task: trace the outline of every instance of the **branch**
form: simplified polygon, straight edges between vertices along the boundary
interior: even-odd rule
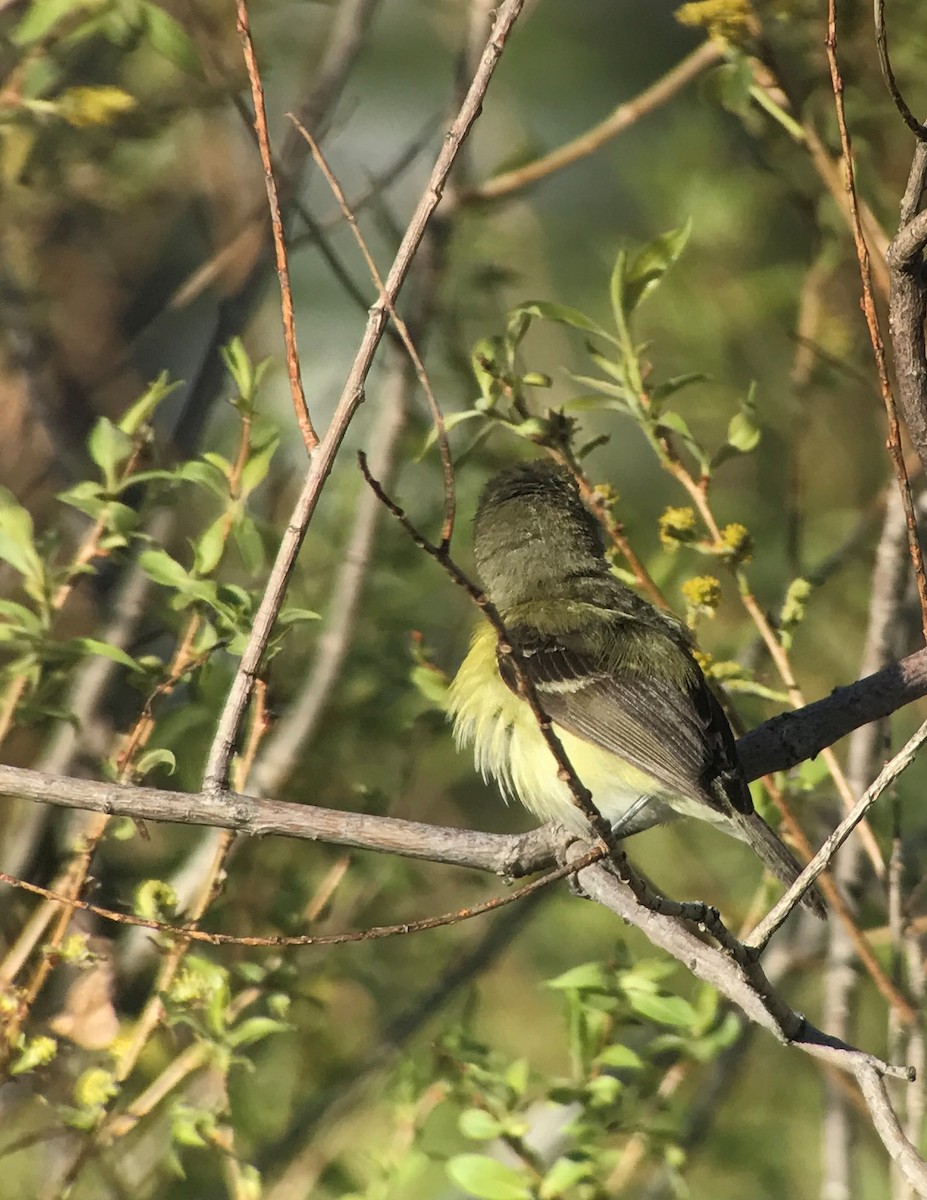
[[[617,106],[608,117],[579,136],[546,155],[522,167],[506,172],[464,192],[461,198],[466,202],[498,199],[511,194],[592,154],[607,142],[665,103],[708,68],[724,60],[724,47],[716,41],[706,41],[663,76],[636,97]]]
[[[817,1059],[854,1075],[868,1106],[875,1127],[892,1158],[921,1195],[927,1195],[927,1166],[903,1133],[891,1107],[884,1084],[885,1076],[912,1081],[910,1069],[893,1065],[828,1036],[778,998],[757,960],[744,955],[733,958],[727,947],[709,946],[680,922],[639,906],[630,890],[599,863],[581,870],[577,877],[586,894],[643,932],[650,942],[666,951],[742,1009],[750,1020],[768,1030],[782,1042],[794,1046]]]
[[[252,40],[246,0],[236,0],[238,30],[242,43],[244,57],[250,83],[254,108],[254,127],[259,145],[271,222],[276,265],[281,295],[281,311],[288,375],[295,415],[308,453],[320,443],[310,417],[302,384],[295,330],[294,308],[290,283],[285,234],[270,146],[264,94]]]
[[[59,776],[0,764],[0,794],[17,796],[61,807],[135,817],[146,820],[231,829],[254,836],[274,835],[390,853],[518,877],[549,861],[551,841],[543,830],[523,835],[490,834],[287,802],[253,798],[235,792],[207,790],[195,794]],[[799,710],[779,714],[739,740],[738,751],[749,779],[792,767],[857,728],[886,716],[927,693],[927,648]]]
[[[747,776],[751,780],[772,772],[786,770],[804,760],[813,758],[822,750],[861,726],[888,716],[900,708],[927,694],[927,650],[920,650],[881,670],[854,683],[837,688],[827,697],[798,709],[777,715],[738,740],[738,753]]]
[[[208,758],[204,779],[206,788],[218,793],[227,781],[228,767],[245,710],[285,591],[288,579],[323,486],[347,430],[364,397],[364,385],[389,316],[382,301],[371,308],[366,330],[326,434],[312,456],[308,476],[286,529],[246,647],[222,713]],[[448,175],[477,116],[508,36],[526,0],[505,0],[498,10],[496,21],[461,109],[443,141],[441,149],[424,192],[409,223],[383,287],[390,302],[394,304],[432,216],[439,203]]]

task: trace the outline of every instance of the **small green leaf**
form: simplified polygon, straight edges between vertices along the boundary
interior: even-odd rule
[[[588,1159],[561,1157],[556,1160],[546,1173],[539,1191],[540,1200],[553,1200],[562,1196],[577,1185],[594,1177],[593,1165]]]
[[[729,423],[726,442],[722,445],[712,458],[711,467],[716,467],[736,455],[748,453],[755,449],[761,439],[761,430],[757,421],[757,412],[755,399],[756,385],[752,383],[748,394]]]
[[[256,523],[249,515],[245,514],[234,525],[232,529],[232,537],[246,571],[251,575],[255,575],[264,567],[266,559],[263,539]]]
[[[516,1097],[522,1097],[527,1090],[530,1072],[528,1059],[523,1057],[512,1062],[507,1068],[504,1076],[506,1085]]]
[[[607,1067],[613,1069],[627,1069],[638,1070],[643,1068],[643,1062],[639,1055],[631,1048],[619,1043],[614,1043],[604,1048],[596,1058],[596,1064],[601,1067]]]
[[[689,372],[673,377],[654,387],[651,393],[652,403],[657,404],[686,388],[698,383],[710,381],[710,376],[701,372]]]
[[[692,434],[686,421],[679,413],[670,410],[663,413],[657,418],[656,425],[657,431],[666,430],[681,437],[684,443],[699,465],[703,473],[708,470],[708,456],[704,450]]]
[[[104,417],[97,421],[88,439],[88,447],[91,458],[100,469],[107,488],[113,490],[117,485],[119,468],[130,458],[134,449],[134,440],[109,419]]]
[[[137,662],[121,648],[106,642],[90,637],[73,638],[69,644],[79,651],[86,654],[102,656],[128,668],[133,671],[140,670]]]
[[[288,606],[282,610],[277,620],[278,624],[282,624],[287,625],[320,619],[320,614],[312,610],[305,608],[293,606]]]
[[[133,767],[133,773],[137,779],[144,778],[158,768],[166,767],[169,774],[173,774],[176,769],[176,758],[172,752],[163,748],[155,748],[147,751],[138,758]]]
[[[140,398],[127,410],[118,423],[119,430],[131,437],[136,436],[147,423],[159,405],[182,385],[178,382],[170,382],[167,372],[165,371],[150,383]]]
[[[242,471],[241,480],[241,492],[243,496],[247,496],[256,489],[266,477],[272,460],[279,444],[279,435],[275,433],[260,449],[253,452],[249,457]]]
[[[557,990],[574,990],[595,991],[609,993],[614,990],[612,975],[600,962],[589,962],[574,967],[554,978],[546,981],[545,986]]]
[[[227,1039],[228,1044],[234,1048],[239,1048],[255,1044],[274,1034],[288,1031],[294,1028],[286,1022],[263,1016],[256,1016],[243,1021],[229,1032]]]
[[[476,1108],[469,1108],[460,1113],[458,1120],[458,1127],[462,1135],[472,1140],[490,1140],[499,1136],[502,1130],[502,1125],[495,1116],[485,1110]]]
[[[546,301],[532,301],[517,306],[510,314],[509,319],[520,314],[537,317],[580,330],[615,344],[615,339],[595,321],[580,311],[568,306]]]
[[[662,995],[644,991],[629,991],[627,995],[632,1007],[639,1015],[662,1024],[685,1027],[690,1027],[696,1022],[696,1014],[691,1004],[682,997],[670,995]]]
[[[624,258],[619,254],[612,277],[612,302],[616,323],[621,327],[641,303],[660,283],[667,272],[682,254],[691,232],[691,220],[678,229],[666,232],[642,247],[631,257]]]
[[[221,560],[225,548],[228,531],[228,522],[224,513],[211,523],[199,536],[193,544],[194,558],[194,570],[197,575],[207,576],[213,573]]]
[[[176,474],[178,478],[195,484],[209,491],[223,501],[228,499],[229,492],[227,475],[214,464],[201,460],[192,460],[181,465]]]
[[[531,1200],[532,1192],[527,1173],[483,1155],[468,1154],[455,1156],[448,1161],[446,1168],[451,1181],[470,1195],[482,1200]]]
[[[163,549],[158,548],[146,551],[139,556],[139,566],[154,582],[175,590],[182,590],[188,587],[191,582],[191,577],[184,567]]]
[[[40,587],[44,579],[44,567],[34,545],[32,517],[6,488],[0,487],[0,559],[5,561],[23,576],[24,580],[31,584],[30,592]]]
[[[184,30],[183,26],[164,9],[148,0],[141,0],[140,6],[144,16],[145,32],[152,47],[175,66],[186,73],[198,77],[202,76],[201,62],[194,43]]]

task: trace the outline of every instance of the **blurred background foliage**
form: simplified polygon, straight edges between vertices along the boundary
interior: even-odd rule
[[[164,950],[150,937],[75,917],[72,964],[60,948],[14,1045],[14,1075],[0,1091],[7,1195],[57,1197],[71,1171],[75,1196],[244,1197],[287,1197],[480,1195],[810,1197],[820,1194],[821,1081],[813,1067],[762,1037],[719,1078],[716,1056],[739,1035],[681,968],[663,978],[648,948],[605,913],[558,888],[516,911],[417,936],[321,950],[201,950],[170,984],[167,1025],[149,1039],[121,1092],[111,1065],[149,998]],[[257,595],[306,468],[285,377],[263,187],[233,6],[118,0],[0,2],[0,305],[0,482],[33,517],[35,548],[65,571],[72,590],[27,649],[13,637],[4,677],[5,760],[196,790],[251,603],[227,590],[197,628],[201,655],[167,670],[191,614],[204,611],[190,584],[149,569],[156,582],[98,710],[69,712],[69,688],[86,660],[86,637],[105,639],[120,579],[144,532],[193,573]],[[445,223],[405,292],[446,415],[474,408],[473,344],[503,334],[509,309],[528,300],[561,303],[609,325],[609,280],[617,254],[690,224],[689,242],[639,316],[653,380],[705,375],[671,400],[694,438],[713,451],[753,387],[759,443],[719,467],[710,493],[719,524],[743,523],[753,539],[747,574],[762,608],[775,618],[794,579],[816,582],[790,649],[808,699],[857,676],[865,636],[872,562],[888,485],[884,418],[861,313],[856,261],[841,203],[808,152],[810,126],[833,167],[838,148],[819,0],[676,5],[655,0],[536,0],[508,44],[456,181]],[[324,430],[376,295],[351,236],[284,114],[307,111],[382,268],[388,265],[439,144],[475,12],[459,0],[255,1],[249,6],[287,213],[299,344],[311,416]],[[335,684],[276,797],[479,829],[527,828],[455,753],[439,704],[443,681],[464,655],[473,615],[467,598],[387,519],[380,519]],[[238,845],[221,869],[208,925],[239,934],[356,929],[466,906],[499,889],[477,873],[281,840]],[[384,408],[394,406],[393,493],[426,532],[440,528],[443,485],[422,396],[395,399],[398,354],[385,344],[303,548],[289,603],[305,610],[267,670],[270,729],[289,712],[313,670],[340,600],[332,597],[364,491],[352,451],[382,445]],[[583,464],[593,482],[610,485],[626,536],[678,613],[685,613],[684,581],[716,573],[724,584],[716,617],[697,622],[702,650],[776,692],[783,688],[739,602],[733,577],[695,547],[660,540],[660,514],[689,502],[628,416],[588,410],[577,443],[603,438]],[[913,146],[881,83],[866,3],[841,3],[841,60],[862,196],[890,237]],[[718,903],[735,928],[752,905],[758,870],[744,847],[687,827],[635,838],[633,856],[671,896]],[[119,825],[104,833],[91,865],[93,899],[127,908],[144,879],[168,879],[183,899],[215,849],[199,830]],[[665,73],[705,38],[705,26],[724,41],[718,64],[587,158],[498,200],[479,199],[479,185],[574,138]],[[58,495],[107,469],[87,441],[102,416],[116,424],[160,372],[179,383],[110,463],[130,514],[89,571],[72,558],[90,519]],[[61,878],[83,829],[70,816],[4,801],[0,867],[46,884]],[[538,417],[590,391],[572,377],[596,373],[577,331],[535,320],[518,350],[521,371],[549,375],[551,388],[526,387],[527,404]],[[457,561],[470,568],[468,521],[486,476],[533,446],[484,414],[452,430],[459,494]],[[261,464],[219,561],[204,564],[206,531],[232,507],[203,484],[203,452]],[[561,1176],[542,1185],[524,1140],[550,1095],[583,1113]],[[802,928],[785,954],[789,1001],[818,1017],[825,933]],[[927,52],[927,24],[916,0],[900,0],[891,11],[895,73],[916,83]],[[838,808],[825,773],[809,763],[782,782],[814,841]],[[203,1057],[137,1120],[77,1162],[89,1138],[199,1046]],[[918,882],[923,771],[915,767],[900,787],[908,873]],[[861,1120],[855,1196],[886,1196],[884,1153]],[[123,774],[122,742],[153,695],[152,758]],[[864,987],[854,1036],[869,1050],[887,1052],[883,1005]],[[359,12],[359,36],[338,88],[325,92],[327,56]],[[7,949],[16,947],[35,901],[7,891],[0,926]],[[517,1166],[486,1175],[470,1151],[502,1135]],[[736,711],[747,728],[782,708],[758,695],[737,694]],[[43,953],[40,943],[18,971],[1,976],[13,1009]],[[914,601],[900,608],[895,653],[918,645]],[[608,962],[609,980],[543,982],[592,961]],[[7,554],[3,594],[22,604],[23,577]],[[884,924],[884,897],[868,887],[863,923]],[[49,757],[63,726],[77,732],[65,759]],[[332,276],[331,254],[343,263],[362,300]],[[270,358],[252,399],[241,375]],[[238,1004],[268,1023],[241,1034]],[[893,829],[887,808],[873,822],[886,848]],[[909,711],[892,720],[893,743],[913,726]],[[103,1033],[80,1033],[101,1012]],[[230,363],[218,351],[240,336]]]

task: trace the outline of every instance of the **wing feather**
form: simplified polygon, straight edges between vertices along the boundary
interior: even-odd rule
[[[579,737],[612,752],[653,777],[668,793],[707,804],[720,812],[752,813],[753,808],[728,721],[689,651],[651,628],[647,636],[665,638],[664,653],[676,655],[682,685],[674,678],[666,679],[636,665],[631,653],[618,660],[601,649],[589,649],[589,638],[576,633],[545,634],[532,627],[516,626],[507,631],[546,712],[557,725]],[[499,654],[499,671],[507,685],[517,693],[517,677],[511,655]],[[629,646],[636,635],[627,629],[621,637],[606,639],[606,644]]]

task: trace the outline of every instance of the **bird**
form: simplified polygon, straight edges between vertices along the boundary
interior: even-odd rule
[[[614,576],[606,559],[602,525],[584,502],[573,473],[550,459],[538,459],[504,469],[485,485],[475,514],[473,548],[479,578],[504,627],[508,645],[502,647],[495,629],[485,616],[477,626],[468,652],[449,689],[448,707],[458,748],[473,748],[476,766],[486,780],[493,776],[506,799],[518,800],[541,821],[556,821],[574,834],[590,834],[588,822],[574,801],[520,686],[516,657],[575,770],[602,816],[621,838],[682,817],[696,817],[749,844],[764,864],[787,887],[797,878],[802,868],[769,825],[755,810],[728,719],[696,660],[691,630],[673,615],[659,610]],[[806,891],[802,904],[819,916],[826,915],[819,892]]]

